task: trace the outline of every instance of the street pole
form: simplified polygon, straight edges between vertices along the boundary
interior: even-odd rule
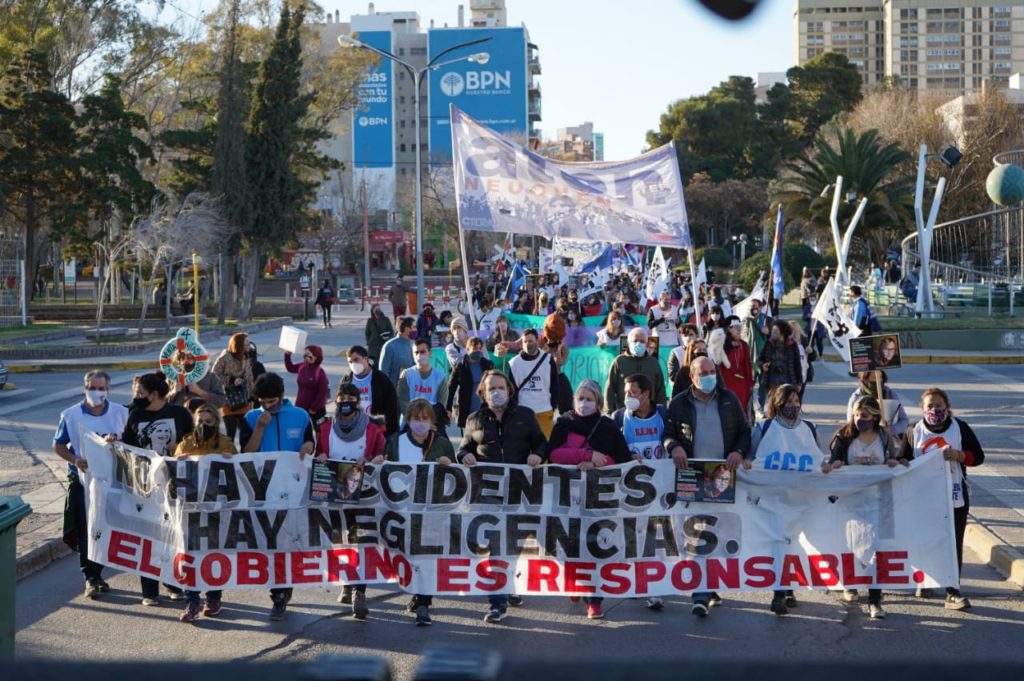
[[[414,100],[414,108],[416,115],[414,139],[415,159],[415,219],[416,263],[417,309],[422,309],[425,290],[423,247],[422,200],[421,135],[421,105],[420,88],[422,72],[413,68]]]
[[[198,265],[197,260],[197,253],[193,250],[192,255],[193,293],[193,307],[195,335],[197,342],[199,339],[199,314],[201,302],[199,287]]]
[[[369,295],[369,291],[371,283],[370,249],[368,219],[368,206],[367,187],[365,179],[361,183],[363,215],[363,229],[365,260],[364,267],[364,283],[363,292],[360,309],[365,309],[365,305]]]

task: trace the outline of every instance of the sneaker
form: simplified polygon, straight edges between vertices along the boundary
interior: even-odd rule
[[[510,594],[508,597],[508,605],[514,607],[522,607],[524,603],[523,597],[515,594]]]
[[[338,597],[337,602],[343,605],[352,605],[352,587],[349,585],[344,585]]]
[[[871,602],[868,607],[869,611],[869,617],[874,620],[879,619],[883,619],[886,617],[886,613],[879,602]]]
[[[275,598],[268,618],[272,621],[279,621],[284,620],[287,606],[287,598]]]
[[[143,597],[141,601],[141,605],[148,607],[155,607],[160,606],[161,602],[160,597]]]
[[[859,597],[858,591],[855,589],[844,589],[842,596],[843,601],[847,603],[855,603],[858,601]]]
[[[108,583],[101,578],[97,577],[89,581],[93,582],[97,586],[99,593],[107,593],[110,591],[110,587]]]
[[[915,591],[915,598],[926,599],[934,597],[934,590],[930,588],[926,588],[918,587]]]
[[[199,603],[189,603],[179,616],[179,621],[185,623],[194,623],[198,618],[200,614],[200,607]]]
[[[484,618],[484,622],[494,624],[499,623],[505,619],[507,615],[507,609],[500,607],[492,607]]]
[[[221,612],[222,608],[221,599],[212,599],[208,598],[203,609],[202,614],[205,617],[217,617]]]
[[[425,605],[420,605],[415,610],[416,617],[415,622],[416,626],[421,627],[432,625],[432,620],[429,613],[429,607]]]
[[[958,590],[954,589],[947,590],[944,605],[944,609],[958,610],[967,609],[971,607],[970,601],[966,597],[962,596]]]
[[[656,611],[661,611],[664,607],[664,602],[662,598],[658,597],[651,597],[646,599],[645,604],[648,609]]]
[[[709,612],[708,605],[699,602],[693,604],[691,609],[691,613],[695,616],[699,618],[704,618],[708,616]]]
[[[785,605],[789,608],[794,608],[798,606],[798,602],[793,591],[786,591],[785,600]]]
[[[604,619],[604,613],[600,603],[591,602],[586,605],[587,619]]]
[[[368,614],[368,610],[365,593],[360,591],[354,591],[352,597],[353,615],[355,619],[364,620]]]
[[[185,594],[181,591],[169,591],[167,595],[168,600],[175,602],[180,602],[185,600]]]
[[[708,600],[708,605],[711,607],[717,607],[722,604],[723,600],[717,592],[712,592]]]
[[[770,605],[770,611],[777,615],[786,615],[788,612],[785,596],[774,596]]]
[[[406,606],[406,611],[411,614],[417,612],[418,608],[418,601],[415,595],[409,601]]]
[[[88,599],[93,600],[98,598],[102,592],[99,585],[96,580],[87,580],[84,589],[83,596]]]

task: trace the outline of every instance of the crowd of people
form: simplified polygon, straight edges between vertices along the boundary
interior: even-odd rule
[[[957,556],[960,561],[969,500],[966,469],[983,463],[985,453],[967,422],[954,417],[948,394],[937,388],[926,389],[920,400],[922,419],[913,424],[885,374],[862,374],[850,397],[846,422],[827,444],[803,412],[803,399],[816,354],[799,323],[778,319],[762,300],[749,301],[743,318],[733,313],[735,304],[715,285],[697,296],[704,314],[696,319],[692,294],[683,282],[639,309],[638,284],[626,273],[592,301],[573,294],[587,282],[578,280],[554,291],[538,288],[528,294],[545,320],[540,328],[513,329],[502,301],[481,290],[479,309],[492,322],[474,335],[462,317],[436,318],[428,305],[414,318],[397,305],[395,323],[375,304],[365,325],[366,344],[347,348],[348,371],[342,377],[329,377],[322,367],[323,349],[309,344],[298,362],[285,354],[286,370],[296,375],[294,391],[287,389],[283,375],[265,371],[246,333],[234,334],[203,380],[177,388],[159,371],[138,376],[133,383],[133,401],[126,407],[109,401],[110,378],[100,370],[85,375],[84,400],[63,412],[54,440],[54,451],[69,463],[69,535],[76,536],[87,598],[97,598],[109,589],[99,565],[88,560],[85,496],[79,474],[88,467],[81,455],[81,433],[92,432],[170,457],[286,450],[338,461],[512,465],[571,465],[584,470],[638,461],[669,459],[682,469],[693,459],[721,461],[707,484],[711,494],[785,434],[825,453],[821,471],[831,475],[850,465],[903,466],[916,457],[938,455],[951,463]],[[572,349],[563,342],[565,330],[582,316],[604,316],[597,342],[614,347],[615,355],[603,384],[588,378],[573,386],[563,370]],[[222,593],[184,591],[168,584],[169,599],[183,601],[182,622],[219,615]],[[511,592],[490,596],[484,621],[498,624],[523,599]],[[360,620],[369,614],[364,585],[345,585],[339,598]],[[692,593],[692,614],[705,618],[723,600],[716,592]],[[408,604],[418,626],[431,624],[431,596],[416,594]],[[270,619],[284,619],[293,589],[272,589]],[[798,603],[793,591],[778,591],[771,600],[771,611],[782,616]],[[142,577],[140,588],[143,605],[160,605],[160,583]],[[970,607],[956,585],[947,586],[943,597],[946,608]],[[885,617],[880,590],[867,593],[870,618]],[[605,617],[600,597],[586,598],[587,618]],[[196,359],[181,351],[176,359],[185,371]],[[665,605],[661,598],[648,598],[645,605],[657,611]],[[854,603],[856,591],[845,591],[842,598]],[[437,346],[443,346],[443,360],[433,360]],[[671,350],[665,363],[657,352]]]

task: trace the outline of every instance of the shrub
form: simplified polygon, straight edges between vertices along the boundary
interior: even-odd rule
[[[728,268],[732,267],[732,258],[730,253],[723,248],[713,247],[703,247],[695,250],[693,255],[695,265],[699,265],[702,258],[704,258],[707,266],[715,268]]]

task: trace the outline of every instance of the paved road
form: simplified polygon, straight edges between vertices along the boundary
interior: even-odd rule
[[[684,599],[673,599],[664,613],[650,613],[637,601],[608,601],[608,620],[588,623],[582,616],[582,608],[563,599],[532,598],[500,627],[482,624],[484,605],[479,599],[438,602],[433,628],[417,630],[403,610],[406,598],[393,589],[371,589],[371,619],[361,623],[340,615],[334,592],[325,588],[299,590],[287,621],[273,624],[265,620],[270,601],[264,592],[227,592],[224,617],[192,627],[176,623],[177,608],[148,609],[138,605],[138,579],[122,574],[111,579],[115,591],[100,604],[83,601],[76,560],[61,560],[17,585],[18,654],[24,658],[75,660],[306,660],[327,652],[386,654],[401,678],[409,678],[425,645],[456,640],[494,648],[513,656],[608,658],[628,653],[643,659],[694,654],[720,659],[828,659],[1017,660],[1024,619],[1024,596],[974,554],[965,570],[965,591],[976,605],[969,613],[944,612],[940,603],[893,594],[886,601],[891,616],[883,622],[869,622],[862,606],[847,606],[825,593],[807,594],[792,615],[782,620],[767,613],[768,594],[735,595],[705,623],[693,620]],[[949,390],[955,411],[974,426],[989,456],[984,466],[973,471],[974,514],[1012,546],[1024,546],[1024,465],[1019,450],[1024,441],[1024,366],[916,365],[892,372],[892,382],[905,399],[912,420],[920,416],[914,405],[922,388],[937,384]],[[60,409],[76,401],[80,376],[66,374],[30,374],[18,376],[19,389],[0,396],[0,482],[2,493],[34,494],[51,508],[37,507],[31,522],[43,522],[63,496],[50,469],[61,470],[48,446]],[[808,414],[828,438],[843,417],[853,381],[838,363],[825,363],[807,392]],[[326,345],[328,372],[335,384],[345,363],[336,353],[361,337],[361,324],[320,331],[310,323],[311,341]],[[131,372],[116,373],[114,398],[125,402]],[[256,342],[267,351],[276,345],[276,331],[255,335]],[[265,356],[269,369],[281,369],[280,355]],[[42,495],[39,484],[58,494]]]

